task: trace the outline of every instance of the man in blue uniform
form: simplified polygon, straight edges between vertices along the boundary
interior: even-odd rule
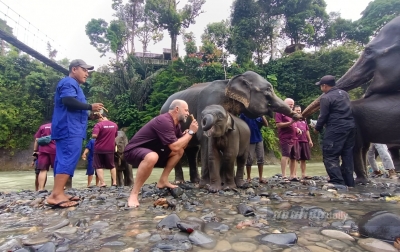
[[[88,111],[99,111],[103,108],[103,104],[99,103],[88,104],[81,88],[80,85],[86,82],[88,75],[88,70],[94,70],[93,66],[86,64],[82,59],[72,60],[69,66],[69,76],[64,78],[58,83],[55,94],[54,99],[55,104],[53,113],[51,133],[52,139],[56,141],[56,155],[54,171],[54,186],[52,192],[47,199],[47,203],[54,208],[65,208],[75,206],[80,199],[75,196],[66,195],[64,192],[64,187],[69,177],[72,177],[81,153],[83,138],[85,140],[88,117]]]
[[[316,131],[321,132],[325,125],[325,129],[323,141],[323,161],[327,172],[330,178],[329,182],[335,184],[345,185],[349,187],[354,187],[354,180],[353,173],[354,169],[353,156],[353,149],[355,141],[355,123],[350,104],[350,99],[348,93],[343,90],[336,88],[332,88],[336,85],[334,76],[328,75],[323,77],[316,83],[324,94],[321,98],[320,103],[320,113],[315,128]],[[341,166],[340,164],[339,156],[342,160]]]

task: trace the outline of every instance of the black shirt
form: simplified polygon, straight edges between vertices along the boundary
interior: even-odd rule
[[[315,129],[320,132],[326,123],[327,130],[331,130],[335,132],[341,132],[346,131],[355,127],[355,124],[351,108],[350,100],[349,95],[346,91],[339,89],[331,89],[321,97],[320,102],[320,113]]]

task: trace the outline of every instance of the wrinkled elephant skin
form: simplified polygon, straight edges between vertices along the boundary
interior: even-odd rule
[[[204,143],[207,147],[205,154],[202,158],[202,165],[208,168],[202,176],[201,184],[209,184],[209,192],[216,192],[220,190],[222,184],[224,189],[230,189],[242,186],[244,182],[243,177],[245,163],[247,159],[250,140],[250,130],[247,124],[239,118],[234,116],[226,111],[221,105],[209,105],[201,112],[201,126],[205,136],[203,139]],[[237,169],[236,176],[234,175],[235,169],[234,170],[235,160],[237,164]]]
[[[117,148],[117,150],[115,153],[114,157],[114,161],[116,169],[116,173],[117,185],[120,186],[132,186],[134,182],[133,179],[133,174],[131,165],[128,164],[123,158],[123,152],[125,148],[128,143],[128,139],[124,131],[118,131],[118,135],[115,140]]]
[[[400,90],[400,60],[400,17],[396,17],[384,26],[377,35],[377,36],[368,43],[357,61],[337,82],[336,87],[347,91],[351,90],[371,81],[365,95],[366,98],[374,94],[389,94]],[[307,117],[319,109],[319,98],[311,103],[303,112],[303,116]]]
[[[271,84],[261,76],[254,72],[248,71],[229,80],[218,80],[206,83],[196,84],[189,88],[171,95],[164,104],[161,109],[160,113],[167,112],[172,101],[176,99],[182,99],[188,103],[190,113],[200,122],[200,115],[206,106],[211,105],[222,105],[226,111],[236,115],[243,113],[252,118],[264,115],[271,115],[272,112],[278,112],[292,117],[297,120],[300,116],[293,112],[275,93]],[[200,142],[204,138],[202,130],[200,126],[197,134],[190,142],[185,152],[189,162],[190,178],[191,182],[198,182],[199,180],[197,165],[197,160],[198,146],[201,145],[201,156],[206,155],[204,152],[206,142]],[[183,181],[183,173],[180,164],[175,167],[176,181]],[[188,129],[189,121],[185,125],[181,125],[182,130]],[[202,169],[202,174],[207,173],[203,164]]]
[[[353,113],[357,127],[356,142],[353,149],[354,165],[355,172],[357,176],[356,182],[367,183],[366,153],[368,150],[370,143],[397,144],[400,144],[400,130],[398,129],[400,114],[400,92],[389,94],[375,94],[371,96],[351,102]]]

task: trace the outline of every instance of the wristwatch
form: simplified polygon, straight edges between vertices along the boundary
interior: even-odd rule
[[[193,130],[189,130],[188,133],[190,135],[194,135],[194,131]]]

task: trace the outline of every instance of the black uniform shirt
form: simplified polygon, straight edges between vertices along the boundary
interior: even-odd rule
[[[320,114],[317,121],[315,128],[317,131],[321,131],[325,123],[328,130],[336,132],[341,132],[346,131],[355,127],[355,124],[351,108],[349,94],[343,90],[339,89],[331,89],[321,97],[320,102]]]

